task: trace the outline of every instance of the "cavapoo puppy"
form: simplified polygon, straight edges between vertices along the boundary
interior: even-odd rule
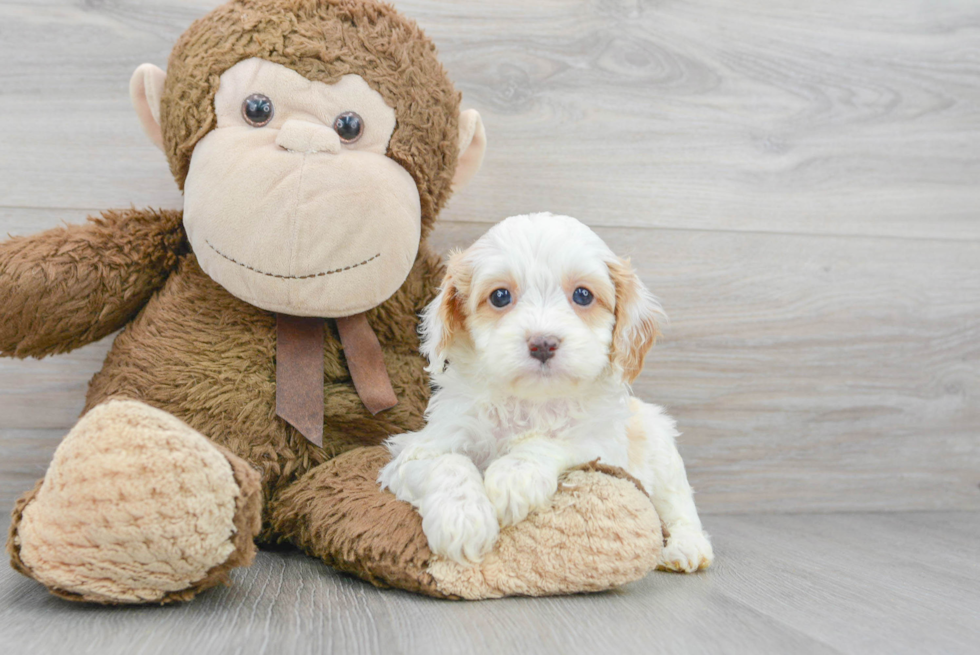
[[[380,484],[417,508],[423,519],[423,530],[434,553],[462,563],[477,562],[492,549],[501,528],[516,523],[551,500],[563,471],[599,458],[603,463],[622,467],[642,482],[669,533],[660,567],[687,573],[710,565],[714,554],[700,523],[683,463],[675,446],[675,422],[658,407],[632,397],[629,385],[639,374],[656,336],[661,308],[625,260],[618,258],[591,229],[571,217],[543,214],[510,217],[495,226],[466,251],[452,255],[440,293],[422,315],[422,351],[428,358],[434,387],[424,430],[391,437],[386,443],[393,458],[380,474]]]

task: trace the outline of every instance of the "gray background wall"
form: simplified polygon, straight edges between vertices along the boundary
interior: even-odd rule
[[[670,324],[635,389],[641,397],[667,405],[685,431],[681,448],[705,513],[980,508],[980,49],[980,5],[964,1],[891,0],[887,3],[748,1],[665,2],[518,0],[467,3],[413,0],[396,3],[428,31],[469,106],[483,113],[490,144],[484,170],[451,204],[435,237],[440,249],[467,244],[506,215],[541,210],[569,213],[589,223],[619,252],[630,255],[671,316]],[[218,3],[208,0],[25,0],[0,3],[0,233],[27,234],[113,206],[180,206],[181,200],[161,154],[146,142],[128,102],[128,76],[141,61],[164,66],[171,44],[189,23]],[[109,339],[71,354],[39,361],[0,361],[0,494],[8,503],[43,473],[51,453],[81,409],[87,380],[101,364]]]

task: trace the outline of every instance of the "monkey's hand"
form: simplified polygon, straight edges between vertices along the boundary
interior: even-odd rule
[[[60,227],[30,236],[14,237],[0,243],[0,356],[39,357],[68,351],[99,339],[120,328],[130,321],[176,267],[180,256],[187,248],[179,210],[109,210],[83,224]]]

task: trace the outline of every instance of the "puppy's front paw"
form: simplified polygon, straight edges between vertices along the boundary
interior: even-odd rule
[[[672,528],[665,547],[662,552],[658,568],[662,570],[690,573],[710,566],[714,558],[712,546],[706,535],[701,530],[686,528]]]
[[[492,463],[487,469],[484,476],[484,484],[488,498],[494,507],[501,526],[505,527],[520,522],[533,510],[546,506],[557,490],[557,476],[553,476],[528,462],[504,457]]]
[[[478,564],[493,548],[499,535],[499,527],[494,509],[484,496],[483,498],[458,501],[435,502],[430,504],[423,513],[422,529],[427,538],[430,548],[436,555],[453,560],[464,565]]]

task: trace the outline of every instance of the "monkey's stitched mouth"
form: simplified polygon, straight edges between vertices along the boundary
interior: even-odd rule
[[[339,273],[353,269],[367,264],[379,258],[381,254],[380,252],[369,258],[358,263],[335,269],[324,271],[317,273],[298,276],[294,276],[277,274],[260,270],[247,264],[240,262],[233,258],[223,253],[211,244],[209,240],[205,239],[206,244],[216,253],[223,258],[237,265],[265,276],[282,279],[293,279],[297,280],[315,278]]]

